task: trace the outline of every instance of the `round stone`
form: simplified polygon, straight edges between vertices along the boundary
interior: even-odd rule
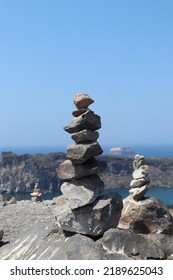
[[[94,101],[88,94],[78,93],[74,98],[73,100],[75,105],[78,108],[76,109],[88,108],[88,106],[92,104],[93,102],[94,104]]]

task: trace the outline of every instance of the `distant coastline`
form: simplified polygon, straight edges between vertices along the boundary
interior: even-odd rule
[[[136,145],[127,145],[131,148],[137,153],[145,156],[146,157],[167,157],[172,158],[173,156],[173,144],[171,145],[157,145],[159,144],[155,145],[154,144],[150,145],[140,145],[134,144]],[[17,154],[27,154],[25,153],[31,154],[35,154],[39,153],[44,154],[58,152],[62,152],[66,153],[67,146],[65,145],[60,145],[56,146],[46,146],[41,147],[35,146],[31,147],[0,147],[0,156],[2,152],[10,151]],[[112,145],[105,145],[101,143],[101,145],[104,154],[109,154],[110,149],[117,146],[121,146],[116,144]]]

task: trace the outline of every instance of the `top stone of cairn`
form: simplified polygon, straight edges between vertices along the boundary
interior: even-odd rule
[[[73,100],[75,105],[78,108],[76,109],[88,108],[88,106],[92,104],[93,102],[94,104],[94,100],[87,94],[79,93],[77,94],[76,94]]]

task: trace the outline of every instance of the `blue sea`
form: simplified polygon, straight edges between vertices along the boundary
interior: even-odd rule
[[[156,197],[163,201],[166,205],[172,205],[173,207],[173,188],[159,187],[151,187],[148,191],[145,197]],[[7,194],[3,194],[3,197],[8,200],[13,196],[14,197],[18,200],[30,200],[31,198],[31,197],[30,193],[9,193],[11,194],[5,193]],[[117,192],[121,195],[123,199],[127,197],[129,194],[129,189],[127,188],[118,188],[114,189],[107,189],[103,192],[105,193],[112,192]],[[45,200],[50,200],[62,194],[61,193],[59,190],[59,192],[45,193],[42,194],[42,199]]]
[[[142,155],[145,157],[173,157],[173,144],[165,145],[153,145],[155,144],[149,145],[140,145],[134,144],[136,145],[129,145],[130,149],[131,148],[136,152],[134,153]],[[67,146],[66,146],[60,145],[62,146],[57,146],[37,147],[32,146],[30,147],[12,147],[14,146],[9,147],[9,146],[4,147],[0,146],[0,154],[5,151],[10,151],[17,154],[26,154],[24,153],[33,154],[40,153],[45,154],[53,152],[66,152]],[[108,145],[100,144],[103,150],[103,154],[109,154],[110,148],[115,147],[120,145],[111,145],[113,146]]]

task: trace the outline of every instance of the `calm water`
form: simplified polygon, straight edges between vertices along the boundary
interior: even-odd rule
[[[138,154],[140,154],[146,157],[173,157],[173,144],[171,145],[128,145]],[[14,153],[19,154],[23,154],[27,153],[31,154],[40,153],[46,154],[52,152],[66,152],[67,147],[65,146],[60,146],[40,147],[1,147],[0,145],[0,154],[4,151],[11,151]],[[100,143],[101,146],[103,150],[104,154],[108,154],[110,149],[110,148],[118,146],[118,145],[111,146],[102,144]]]
[[[151,187],[146,194],[145,197],[156,197],[163,201],[165,204],[169,205],[173,205],[173,188],[159,187]],[[124,198],[128,196],[129,194],[129,189],[117,189],[117,192]]]
[[[169,205],[173,205],[173,188],[157,187],[151,187],[147,193],[146,196],[148,197],[152,197],[150,196],[156,197],[163,201],[165,204]],[[30,193],[16,193],[12,194],[3,194],[4,198],[9,199],[13,196],[18,200],[26,200],[31,199],[31,197]],[[112,191],[115,191],[119,193],[122,197],[123,198],[127,197],[129,194],[129,189],[125,188],[118,188],[113,190],[111,189],[105,190],[105,193]],[[57,192],[55,193],[51,193],[43,194],[42,197],[43,200],[50,200],[60,195],[61,193],[62,192]]]

